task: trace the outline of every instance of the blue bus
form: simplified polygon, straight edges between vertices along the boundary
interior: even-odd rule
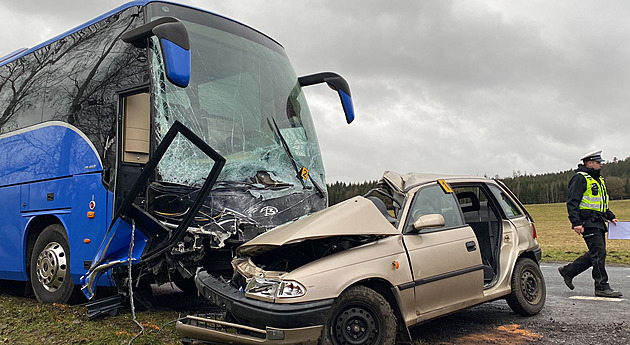
[[[121,290],[132,280],[137,285],[174,282],[184,291],[195,288],[191,278],[199,267],[218,273],[231,270],[230,261],[235,246],[278,225],[327,207],[327,194],[323,164],[313,122],[302,88],[323,82],[338,93],[348,124],[355,118],[348,83],[339,75],[329,72],[297,77],[280,43],[250,27],[207,11],[169,2],[142,0],[124,5],[33,48],[19,50],[0,59],[0,217],[0,279],[29,282],[38,301],[64,303],[77,294],[80,284],[86,297],[93,297],[96,286],[116,286]]]

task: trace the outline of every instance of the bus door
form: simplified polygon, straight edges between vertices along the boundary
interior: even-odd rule
[[[225,158],[218,153],[187,127],[178,121],[175,121],[147,162],[141,167],[139,176],[131,183],[131,187],[115,212],[115,216],[99,249],[90,268],[81,279],[83,293],[90,299],[94,296],[94,284],[100,276],[115,266],[128,265],[140,262],[149,262],[160,257],[169,250],[184,237],[186,231],[204,202],[217,179],[225,163]],[[178,135],[181,135],[204,153],[214,162],[210,171],[196,198],[180,224],[173,230],[157,220],[149,213],[145,209],[143,200],[149,179],[154,176],[156,167],[170,146]],[[119,179],[115,190],[121,191],[119,184]],[[124,179],[123,175],[119,172],[118,177]],[[120,162],[120,166],[124,166],[125,162]],[[125,157],[123,152],[123,161]]]
[[[123,200],[128,194],[131,188],[140,175],[144,166],[149,161],[151,124],[151,108],[150,95],[147,88],[142,88],[129,92],[120,94],[119,99],[119,105],[120,113],[118,123],[118,133],[119,143],[118,147],[122,148],[119,153],[116,175],[114,209],[116,210],[120,207]]]

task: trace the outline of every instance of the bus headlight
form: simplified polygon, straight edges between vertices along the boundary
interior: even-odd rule
[[[252,277],[249,281],[245,289],[246,296],[258,299],[268,300],[270,302],[277,298],[288,298],[305,296],[306,290],[303,285],[294,281],[274,280],[270,280],[258,277]]]

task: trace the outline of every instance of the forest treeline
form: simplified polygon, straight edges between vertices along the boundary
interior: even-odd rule
[[[366,181],[362,183],[354,183],[336,182],[332,184],[327,184],[328,189],[329,205],[333,205],[340,202],[348,199],[358,195],[363,195],[365,194],[377,186],[377,181]]]
[[[565,202],[568,194],[568,182],[574,174],[574,169],[560,172],[532,175],[525,172],[515,171],[511,177],[503,178],[496,177],[506,184],[518,197],[523,204],[539,204]],[[605,164],[602,169],[602,175],[605,179],[609,195],[614,200],[630,198],[630,157],[620,160],[616,158]],[[336,182],[328,185],[329,204],[332,205],[357,195],[363,195],[371,189],[376,187],[377,181],[366,181],[362,183],[354,183]]]

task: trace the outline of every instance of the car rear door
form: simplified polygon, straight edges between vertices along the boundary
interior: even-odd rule
[[[510,191],[507,187],[501,184],[497,185],[488,183],[488,187],[496,200],[498,207],[502,210],[503,224],[503,228],[501,245],[501,263],[508,263],[502,270],[506,276],[510,272],[517,259],[515,252],[517,246],[530,247],[536,245],[536,236],[534,232],[532,217],[528,214],[526,209]]]
[[[464,223],[459,205],[449,186],[443,180],[441,184],[435,183],[418,187],[414,194],[411,204],[401,225],[405,244],[408,251],[414,282],[406,287],[415,289],[416,311],[420,321],[458,308],[464,302],[483,297],[483,269],[477,240],[472,229]],[[419,217],[428,214],[441,214],[445,220],[445,226],[437,229],[424,229],[418,232],[414,230],[413,224]]]

